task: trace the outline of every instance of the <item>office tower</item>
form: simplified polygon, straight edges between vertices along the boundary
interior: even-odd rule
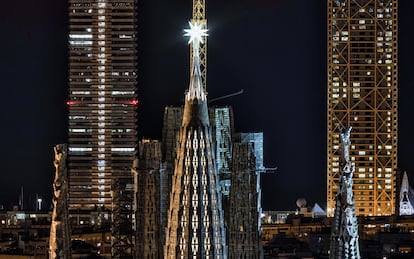
[[[339,128],[353,127],[352,142],[350,149],[351,162],[355,165],[356,169],[354,183],[355,206],[357,215],[390,215],[395,213],[397,150],[397,91],[398,55],[397,36],[398,0],[328,0],[328,103],[327,130],[328,134],[327,145],[327,212],[329,216],[333,216],[335,205],[335,196],[339,189],[340,167],[338,147],[339,143]]]
[[[351,144],[350,135],[352,127],[345,129],[340,129],[341,148],[340,167],[341,172],[340,173],[339,188],[336,195],[336,202],[334,216],[331,228],[331,239],[329,255],[330,259],[360,259],[359,243],[358,224],[355,209],[355,200],[353,194],[353,178],[355,169],[350,159],[349,152]]]
[[[199,43],[206,32],[200,25],[195,22],[190,24],[191,29],[186,30],[192,44],[193,58],[189,88],[185,95],[184,113],[177,146],[175,168],[173,176],[168,215],[168,226],[166,232],[166,241],[164,251],[164,258],[227,258],[223,213],[221,205],[221,193],[219,189],[219,181],[214,156],[214,150],[208,113],[206,92],[203,86],[200,67]]]
[[[69,111],[69,146],[68,167],[69,189],[69,209],[74,210],[91,210],[97,207],[105,207],[110,209],[112,205],[111,190],[111,183],[112,179],[129,175],[131,166],[136,153],[137,133],[137,119],[136,108],[137,102],[136,87],[136,0],[69,0],[69,99],[67,103]]]

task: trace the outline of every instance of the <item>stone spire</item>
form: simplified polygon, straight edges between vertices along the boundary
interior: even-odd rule
[[[52,219],[50,231],[49,248],[49,258],[54,259],[67,259],[71,258],[70,243],[71,241],[68,217],[67,198],[68,192],[67,169],[66,165],[67,155],[67,144],[59,144],[54,147],[55,156],[54,165],[56,170],[55,173],[55,178],[53,184],[53,204]]]
[[[208,113],[206,94],[203,87],[200,69],[199,42],[202,42],[202,36],[206,36],[206,29],[202,29],[202,25],[190,23],[190,29],[186,31],[186,35],[191,37],[189,43],[192,43],[193,58],[189,88],[186,94],[183,119],[176,151],[175,168],[172,180],[172,188],[170,198],[170,205],[168,213],[168,220],[164,253],[164,258],[214,258],[218,259],[227,258],[226,243],[223,212],[221,204],[221,195],[215,159]]]
[[[202,125],[206,126],[209,125],[208,111],[207,102],[207,94],[203,86],[200,65],[200,53],[199,48],[201,43],[203,42],[202,37],[207,35],[206,33],[207,29],[202,29],[202,24],[193,23],[195,24],[189,23],[191,28],[185,30],[186,34],[185,35],[190,37],[189,43],[192,47],[192,53],[193,61],[191,62],[190,79],[189,87],[185,95],[185,100],[183,120],[183,125]]]
[[[353,181],[352,179],[355,168],[351,163],[349,156],[349,148],[351,144],[350,138],[350,134],[352,127],[345,129],[341,129],[340,136],[342,148],[340,163],[341,175],[340,173],[339,188],[336,198],[336,203],[334,217],[332,224],[330,251],[330,259],[340,259],[344,258],[351,259],[359,259],[360,257],[359,247],[358,224],[355,211],[354,199],[352,190],[353,186]]]
[[[410,188],[407,174],[408,173],[404,172],[403,179],[401,184],[400,197],[400,207],[399,211],[401,216],[406,215],[413,215],[414,213],[414,208],[410,200],[409,194]]]

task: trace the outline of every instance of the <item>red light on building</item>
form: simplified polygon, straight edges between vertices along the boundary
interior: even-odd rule
[[[68,100],[66,104],[69,105],[67,106],[78,104],[80,103],[75,101],[70,100],[69,101]]]
[[[125,103],[125,104],[136,105],[138,105],[139,101],[136,99],[133,100]]]

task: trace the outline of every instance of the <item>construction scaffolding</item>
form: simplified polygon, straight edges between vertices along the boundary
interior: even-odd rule
[[[250,142],[245,143],[233,143],[233,158],[231,167],[232,171],[231,177],[230,198],[229,218],[228,227],[228,250],[230,259],[247,258],[253,259],[260,258],[260,238],[258,228],[258,222],[259,218],[258,209],[258,199],[257,182],[259,173],[256,172],[256,167],[254,151],[254,144]]]
[[[140,154],[139,155],[139,163],[137,168],[133,170],[135,172],[137,181],[136,198],[137,202],[136,217],[137,228],[136,237],[136,259],[157,259],[162,257],[163,246],[165,237],[166,219],[168,200],[167,176],[165,167],[161,162],[161,143],[154,140],[142,140],[139,145]]]
[[[122,259],[126,259],[133,258],[134,250],[133,209],[134,205],[134,183],[132,175],[130,176],[118,177],[112,179],[112,222],[111,233],[112,237],[111,242],[112,249],[111,250],[111,258]]]

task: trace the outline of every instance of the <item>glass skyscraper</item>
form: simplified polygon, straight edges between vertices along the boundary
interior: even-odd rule
[[[327,214],[333,216],[335,204],[335,197],[338,192],[338,185],[340,173],[340,141],[339,137],[340,127],[345,128],[352,126],[350,154],[351,162],[355,165],[354,180],[354,194],[356,211],[357,215],[390,215],[395,213],[397,150],[397,120],[398,102],[397,98],[398,84],[398,34],[398,0],[328,0],[328,107],[327,130],[328,134],[327,145]]]
[[[136,65],[137,61],[136,28],[136,0],[69,0],[69,33],[68,37],[69,49],[69,92],[68,96],[69,142],[68,170],[69,192],[69,209],[93,209],[101,207],[111,208],[111,183],[113,178],[129,176],[133,160],[136,154],[137,136],[137,96]]]

